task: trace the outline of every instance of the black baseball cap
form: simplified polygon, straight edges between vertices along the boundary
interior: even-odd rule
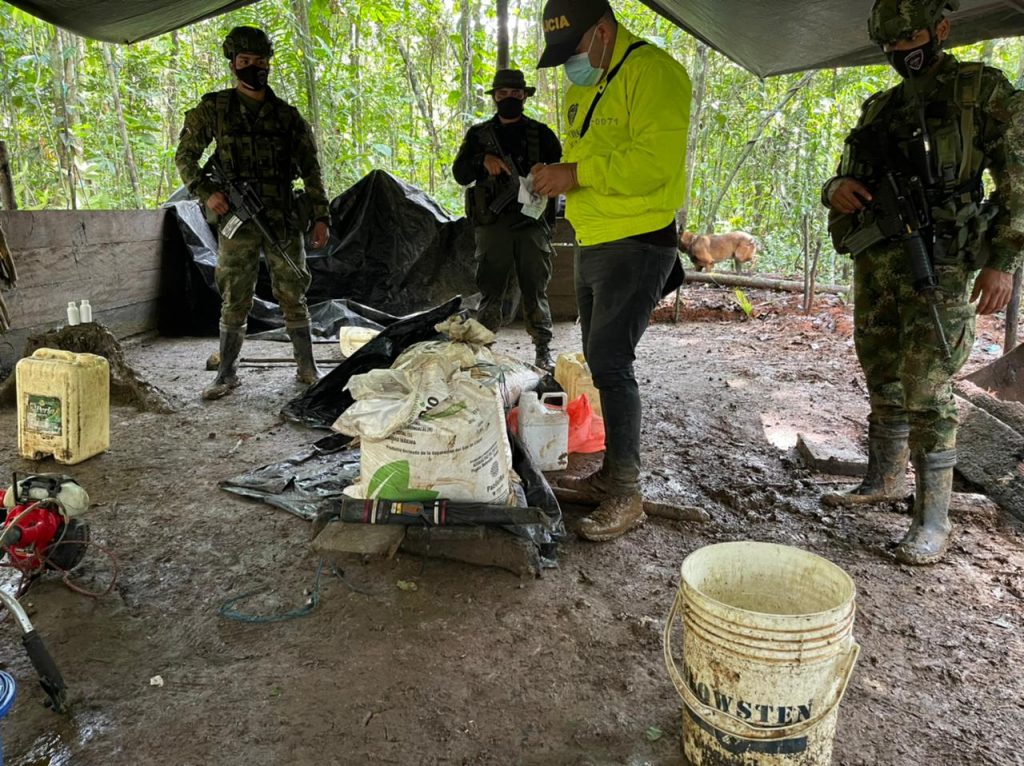
[[[561,65],[573,55],[585,32],[591,27],[606,13],[611,10],[608,0],[548,0],[544,8],[542,25],[545,39],[545,48],[536,68],[543,68]]]

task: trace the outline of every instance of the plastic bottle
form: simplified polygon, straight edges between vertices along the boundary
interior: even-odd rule
[[[74,301],[69,301],[67,308],[67,318],[69,326],[75,326],[81,324],[81,315],[78,307]]]
[[[552,393],[544,394],[539,401],[536,392],[523,392],[519,402],[519,432],[525,448],[538,469],[542,471],[552,471],[566,469],[568,461],[568,435],[569,419],[566,410],[567,401],[565,393]],[[548,400],[560,400],[560,405],[556,408],[547,405]]]
[[[79,309],[81,324],[90,323],[93,321],[91,304],[88,299],[81,300]]]

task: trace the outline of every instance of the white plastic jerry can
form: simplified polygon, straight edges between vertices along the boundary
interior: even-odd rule
[[[567,411],[567,395],[563,393],[546,393],[538,400],[536,392],[528,391],[521,395],[519,403],[519,424],[520,436],[525,448],[538,469],[542,471],[554,471],[566,469],[568,462],[568,435],[569,419]]]
[[[109,365],[105,358],[91,354],[78,354],[67,351],[43,348],[17,363],[16,372],[19,453],[23,458],[36,460],[51,454],[58,463],[75,464],[107,450],[109,446]]]

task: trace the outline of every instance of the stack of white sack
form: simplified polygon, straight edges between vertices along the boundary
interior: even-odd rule
[[[336,431],[359,438],[362,452],[360,480],[345,490],[353,497],[407,500],[443,499],[501,504],[514,504],[516,476],[506,432],[503,400],[514,402],[524,387],[535,387],[540,376],[527,365],[494,353],[488,348],[496,336],[477,322],[454,317],[436,327],[451,340],[419,343],[403,352],[391,367],[353,376],[346,387],[356,401],[332,425]]]

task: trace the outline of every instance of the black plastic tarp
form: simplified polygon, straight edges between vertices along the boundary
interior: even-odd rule
[[[373,171],[331,202],[331,240],[325,248],[307,251],[307,261],[313,280],[307,295],[317,337],[330,338],[341,324],[375,327],[363,321],[345,321],[348,310],[384,327],[390,315],[406,315],[449,300],[454,295],[475,293],[475,248],[472,226],[466,218],[454,217],[422,191],[382,171]],[[197,200],[172,200],[168,203],[174,210],[185,246],[186,260],[179,265],[178,301],[185,309],[179,316],[178,334],[216,335],[221,302],[214,281],[218,242]],[[249,318],[250,333],[283,327],[283,320],[274,299],[265,262],[261,262],[254,306]],[[379,316],[372,315],[365,307],[378,310]]]
[[[879,50],[867,41],[867,18],[872,0],[642,0],[646,5],[759,76],[838,66],[884,63]],[[101,0],[7,0],[35,16],[82,35],[111,42],[131,42],[149,37],[249,4],[253,0]],[[1024,34],[1024,2],[1020,0],[962,0],[960,11],[953,14],[952,45],[960,45],[983,40]]]

